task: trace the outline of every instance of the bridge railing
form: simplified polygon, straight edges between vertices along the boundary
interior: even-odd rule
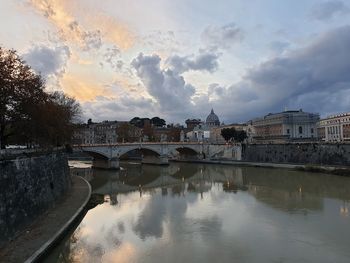
[[[132,142],[130,143],[112,143],[92,144],[76,144],[72,146],[75,147],[95,147],[114,146],[123,146],[146,145],[228,145],[224,143],[215,143],[217,144],[202,142]]]

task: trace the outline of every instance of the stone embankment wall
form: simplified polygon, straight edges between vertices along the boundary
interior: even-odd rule
[[[14,159],[0,159],[0,246],[13,237],[18,231],[22,230],[38,216],[42,214],[45,210],[54,205],[55,201],[59,199],[71,185],[71,181],[69,171],[66,154],[60,150],[56,152],[36,154],[31,156],[19,156]]]
[[[242,153],[242,160],[246,161],[257,162],[286,163],[307,164],[336,165],[350,165],[350,144],[331,144],[309,143],[303,143],[299,144],[252,144],[243,146]]]

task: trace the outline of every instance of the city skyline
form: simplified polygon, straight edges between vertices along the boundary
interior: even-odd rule
[[[279,112],[286,108],[320,113],[322,117],[337,113],[349,111],[350,95],[350,4],[345,1],[304,1],[300,4],[293,1],[230,1],[210,2],[181,0],[176,2],[155,0],[144,2],[116,1],[108,0],[101,3],[96,1],[40,0],[17,1],[2,0],[0,14],[2,18],[0,37],[2,47],[16,49],[26,62],[47,78],[47,90],[62,90],[79,101],[84,112],[83,119],[104,120],[129,120],[135,116],[145,117],[158,116],[170,122],[182,122],[189,118],[205,118],[212,107],[219,116],[224,123],[241,122],[273,112]]]

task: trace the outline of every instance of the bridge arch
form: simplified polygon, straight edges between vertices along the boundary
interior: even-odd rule
[[[124,157],[124,156],[133,151],[140,151],[142,155],[150,155],[157,156],[157,157],[161,155],[161,153],[153,148],[152,147],[138,146],[134,146],[136,147],[131,147],[123,150],[119,152],[117,157],[120,158]]]
[[[178,146],[180,147],[175,147],[174,150],[176,150],[180,155],[180,157],[186,157],[184,158],[191,157],[201,158],[205,159],[205,157],[206,157],[204,153],[193,148],[194,147],[182,146]]]
[[[96,168],[109,169],[119,169],[119,160],[111,155],[108,151],[103,151],[103,149],[99,148],[93,149],[89,148],[87,149],[82,149],[82,151],[88,154],[93,158],[92,163],[93,161],[92,166]]]
[[[87,150],[83,149],[83,152],[87,153],[90,156],[94,159],[108,160],[109,159],[109,155],[108,157],[104,152],[96,150],[90,150],[92,149]]]

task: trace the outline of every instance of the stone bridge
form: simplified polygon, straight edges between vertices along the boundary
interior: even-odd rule
[[[235,160],[241,160],[241,149],[240,145],[208,144],[183,142],[185,143],[133,143],[86,145],[74,146],[93,157],[93,166],[98,168],[115,169],[119,169],[119,160],[124,157],[130,152],[137,150],[141,152],[142,159],[142,163],[157,164],[168,164],[169,158],[174,158],[182,160],[209,160],[216,157],[228,158]]]

